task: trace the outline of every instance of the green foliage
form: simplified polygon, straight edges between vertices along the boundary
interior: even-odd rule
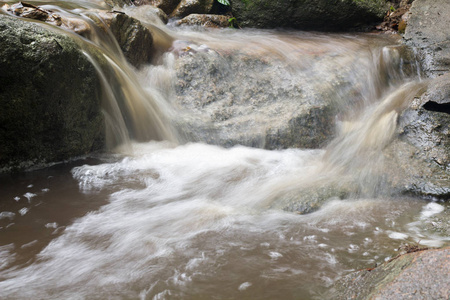
[[[390,6],[390,11],[393,12],[395,11],[395,8],[392,6]]]
[[[237,23],[237,19],[234,17],[233,17],[229,19],[228,18],[229,28],[236,28],[238,27]]]
[[[229,0],[216,0],[221,4],[226,6],[230,6],[230,4]]]

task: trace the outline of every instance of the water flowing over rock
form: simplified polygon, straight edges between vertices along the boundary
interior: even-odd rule
[[[401,58],[399,48],[391,47],[384,48],[377,45],[377,38],[360,43],[351,38],[340,40],[340,44],[329,43],[326,35],[293,34],[274,38],[269,34],[265,38],[264,42],[256,42],[252,47],[246,48],[245,44],[234,41],[231,30],[228,47],[210,48],[205,45],[196,45],[181,41],[174,42],[173,52],[180,56],[175,60],[176,78],[176,105],[191,113],[179,127],[186,140],[202,141],[219,145],[230,146],[238,144],[269,149],[292,148],[320,148],[335,135],[336,114],[347,115],[354,111],[351,107],[360,101],[372,99],[379,92],[371,88],[379,84],[384,85],[387,78],[393,83],[398,76],[393,69],[402,62],[406,66],[410,65]],[[273,46],[278,44],[280,51]],[[249,40],[258,38],[249,36]],[[375,66],[370,63],[376,61]]]
[[[7,5],[1,8],[6,12],[18,16],[26,18],[35,19],[60,27],[66,30],[72,31],[84,37],[90,38],[96,34],[94,27],[98,26],[105,31],[110,30],[127,60],[136,67],[149,62],[153,57],[153,38],[149,29],[142,25],[140,21],[120,11],[92,10],[86,10],[83,12],[96,23],[95,25],[87,18],[74,17],[67,13],[57,12],[28,4],[23,5],[21,2],[11,6]],[[164,21],[164,14],[156,8],[152,9],[147,6],[147,15],[153,17],[159,15]]]
[[[69,36],[45,29],[36,24],[26,22],[0,14],[0,80],[0,101],[2,109],[0,115],[0,170],[5,170],[11,167],[25,167],[38,163],[58,161],[85,154],[103,148],[103,120],[100,110],[100,89],[95,69],[82,53],[76,43]]]
[[[231,0],[233,14],[241,26],[263,28],[272,28],[283,27],[303,29],[311,29],[318,30],[322,29],[331,30],[340,30],[362,25],[366,25],[383,19],[383,17],[388,9],[387,3],[383,0],[346,0],[342,1],[326,0],[295,0],[283,1],[261,0]]]
[[[117,12],[100,12],[99,14],[103,22],[105,22],[113,34],[119,45],[124,55],[131,64],[137,67],[150,62],[153,56],[152,50],[153,42],[153,38],[150,30],[143,26],[140,21],[127,15],[128,14]]]

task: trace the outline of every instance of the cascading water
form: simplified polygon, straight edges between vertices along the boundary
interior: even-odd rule
[[[334,35],[263,31],[191,31],[187,29],[167,29],[151,23],[159,31],[161,49],[167,49],[156,63],[137,70],[130,68],[111,38],[100,32],[80,41],[100,75],[104,92],[104,108],[111,146],[129,145],[87,160],[8,177],[1,181],[0,232],[0,299],[323,299],[336,279],[352,271],[372,266],[395,256],[401,243],[413,242],[431,246],[442,246],[450,240],[429,230],[426,224],[445,209],[443,205],[392,195],[386,182],[382,151],[396,135],[397,118],[405,106],[423,87],[414,64],[406,65],[394,40],[366,35]],[[275,150],[287,146],[272,136],[274,132],[283,133],[283,122],[310,128],[302,134],[322,132],[324,139],[298,139],[295,143],[308,146],[322,144],[323,148]],[[96,25],[70,5],[86,7],[85,1],[64,3],[72,10],[65,12]],[[331,117],[323,119],[338,130],[319,129],[321,118],[318,108]],[[237,143],[274,149],[268,150],[238,146],[223,148]],[[143,19],[139,8],[129,8],[128,13]],[[311,116],[312,127],[297,120]]]

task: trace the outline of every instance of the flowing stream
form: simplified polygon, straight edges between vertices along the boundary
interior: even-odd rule
[[[127,13],[141,20],[155,32],[155,46],[163,50],[153,64],[136,70],[129,66],[109,34],[96,29],[83,38],[75,36],[98,71],[104,90],[104,113],[108,128],[108,140],[111,151],[29,172],[0,176],[0,299],[331,299],[333,282],[353,271],[373,267],[395,257],[406,243],[437,247],[450,244],[447,236],[434,230],[430,224],[449,210],[445,204],[395,194],[387,182],[383,151],[397,135],[396,127],[398,116],[425,84],[415,63],[404,58],[396,38],[361,34],[325,34],[284,31],[240,30],[211,30],[166,26],[150,17],[141,7],[126,9]],[[285,115],[291,117],[298,111],[312,111],[322,103],[332,107],[329,136],[311,149],[272,144],[266,132],[282,131]],[[85,9],[101,9],[101,1],[30,1],[90,23]],[[103,66],[89,50],[93,47],[103,54]],[[205,82],[214,82],[208,91],[200,90]]]

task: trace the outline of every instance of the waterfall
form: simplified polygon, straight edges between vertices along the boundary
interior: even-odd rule
[[[131,66],[99,11],[102,1],[88,2],[79,0],[41,6],[78,21],[90,29],[80,34],[68,31],[98,72],[103,91],[102,106],[106,122],[109,151],[86,159],[20,175],[11,181],[0,181],[5,206],[0,209],[0,299],[321,299],[336,280],[352,271],[382,263],[394,257],[403,243],[421,243],[428,246],[441,246],[450,243],[447,236],[428,229],[434,217],[445,214],[445,206],[434,202],[432,206],[420,199],[395,195],[390,188],[384,151],[398,135],[397,122],[402,112],[427,84],[421,78],[414,56],[393,37],[367,34],[337,34],[266,30],[220,30],[164,25],[141,7],[127,7],[122,11],[136,18],[153,32],[152,62]]]

